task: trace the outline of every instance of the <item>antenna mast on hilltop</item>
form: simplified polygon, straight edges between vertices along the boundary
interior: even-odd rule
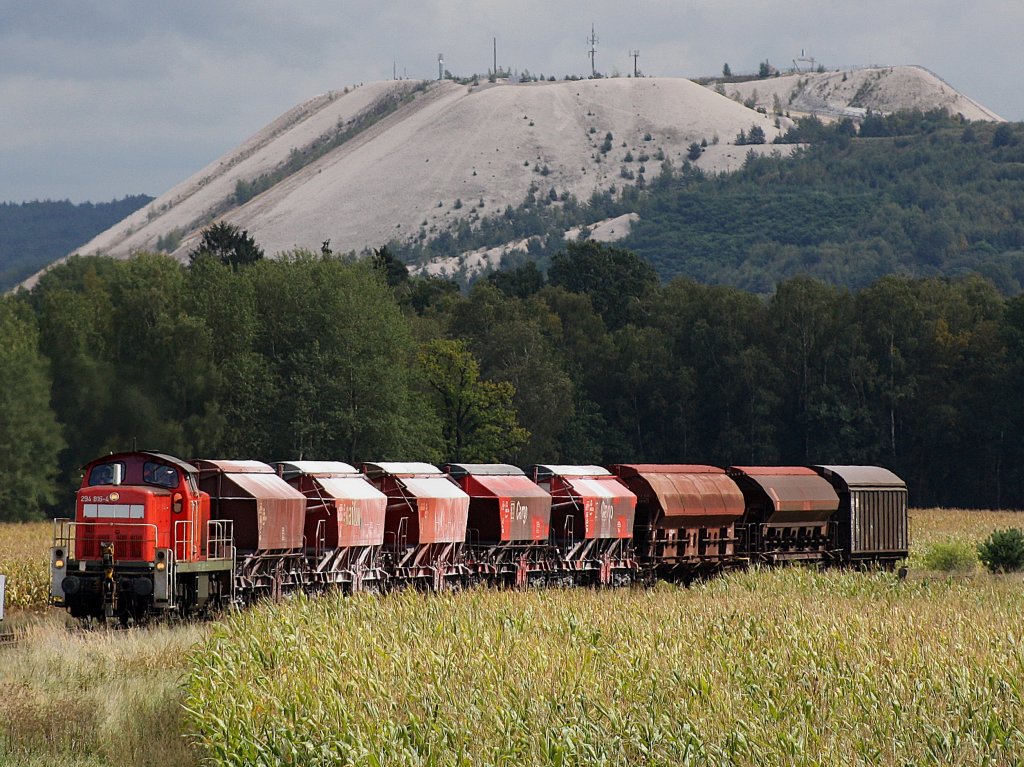
[[[438,79],[439,81],[444,79],[444,66],[443,53],[438,53],[438,72],[439,70]]]
[[[638,70],[637,61],[639,54],[639,50],[631,50],[629,54],[634,60],[634,78],[638,78]]]
[[[596,36],[593,23],[592,24],[592,29],[591,34],[588,38],[587,41],[590,46],[589,53],[591,61],[592,73],[592,77],[596,77],[596,67],[595,63],[596,51],[596,45],[600,39]]]
[[[799,73],[815,71],[815,65],[816,61],[813,56],[806,56],[804,49],[801,49],[801,53],[800,57],[793,60],[795,70]],[[801,68],[802,63],[803,64],[809,65],[806,70]]]

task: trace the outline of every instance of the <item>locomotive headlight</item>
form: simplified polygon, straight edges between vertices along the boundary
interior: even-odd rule
[[[60,558],[59,558],[55,560],[54,565],[56,568],[60,569],[64,568],[65,564],[64,560]]]
[[[156,570],[161,572],[165,570],[166,568],[166,563],[162,561],[156,563]]]

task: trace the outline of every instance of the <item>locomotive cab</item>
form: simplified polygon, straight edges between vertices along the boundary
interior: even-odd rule
[[[204,605],[211,595],[218,596],[225,579],[205,571],[223,572],[230,550],[230,532],[221,528],[210,530],[210,497],[198,489],[195,468],[177,458],[157,453],[135,451],[108,455],[86,464],[82,484],[77,493],[74,519],[55,519],[54,542],[51,551],[51,603],[66,607],[74,617],[103,619],[116,616],[124,622],[141,619],[150,612]]]

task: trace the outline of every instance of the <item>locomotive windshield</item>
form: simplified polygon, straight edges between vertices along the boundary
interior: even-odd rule
[[[152,484],[167,488],[175,488],[178,484],[178,474],[176,469],[168,465],[154,462],[145,462],[143,469],[143,479],[148,484]]]
[[[113,485],[120,484],[124,475],[125,465],[121,462],[111,462],[113,463],[100,464],[93,467],[89,473],[88,482],[89,486],[106,485]]]

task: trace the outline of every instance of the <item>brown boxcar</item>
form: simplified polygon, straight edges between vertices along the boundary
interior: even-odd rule
[[[813,467],[819,474],[830,482],[839,496],[840,504],[837,519],[839,542],[844,560],[849,563],[869,561],[891,566],[908,555],[909,541],[908,496],[905,482],[886,468],[874,466],[838,465],[819,465]]]
[[[363,471],[374,485],[387,496],[385,523],[385,549],[392,558],[394,573],[399,577],[437,588],[462,579],[470,573],[462,561],[462,550],[466,538],[469,498],[450,478],[433,465],[415,462],[379,462],[363,464]]]
[[[634,546],[639,564],[649,575],[684,579],[713,570],[735,559],[736,523],[742,516],[745,508],[743,493],[722,468],[703,465],[637,464],[617,464],[609,467],[637,496],[636,517],[634,527]]]
[[[597,466],[535,465],[530,471],[535,482],[552,496],[551,534],[567,569],[575,576],[573,580],[592,581],[602,584],[632,579],[637,571],[631,545],[637,496],[608,470]]]
[[[809,467],[740,467],[734,466],[727,469],[728,475],[734,479],[744,495],[745,511],[742,523],[738,526],[744,555],[769,562],[793,559],[825,560],[836,556],[838,551],[837,532],[832,519],[839,506],[839,498],[831,484]]]

